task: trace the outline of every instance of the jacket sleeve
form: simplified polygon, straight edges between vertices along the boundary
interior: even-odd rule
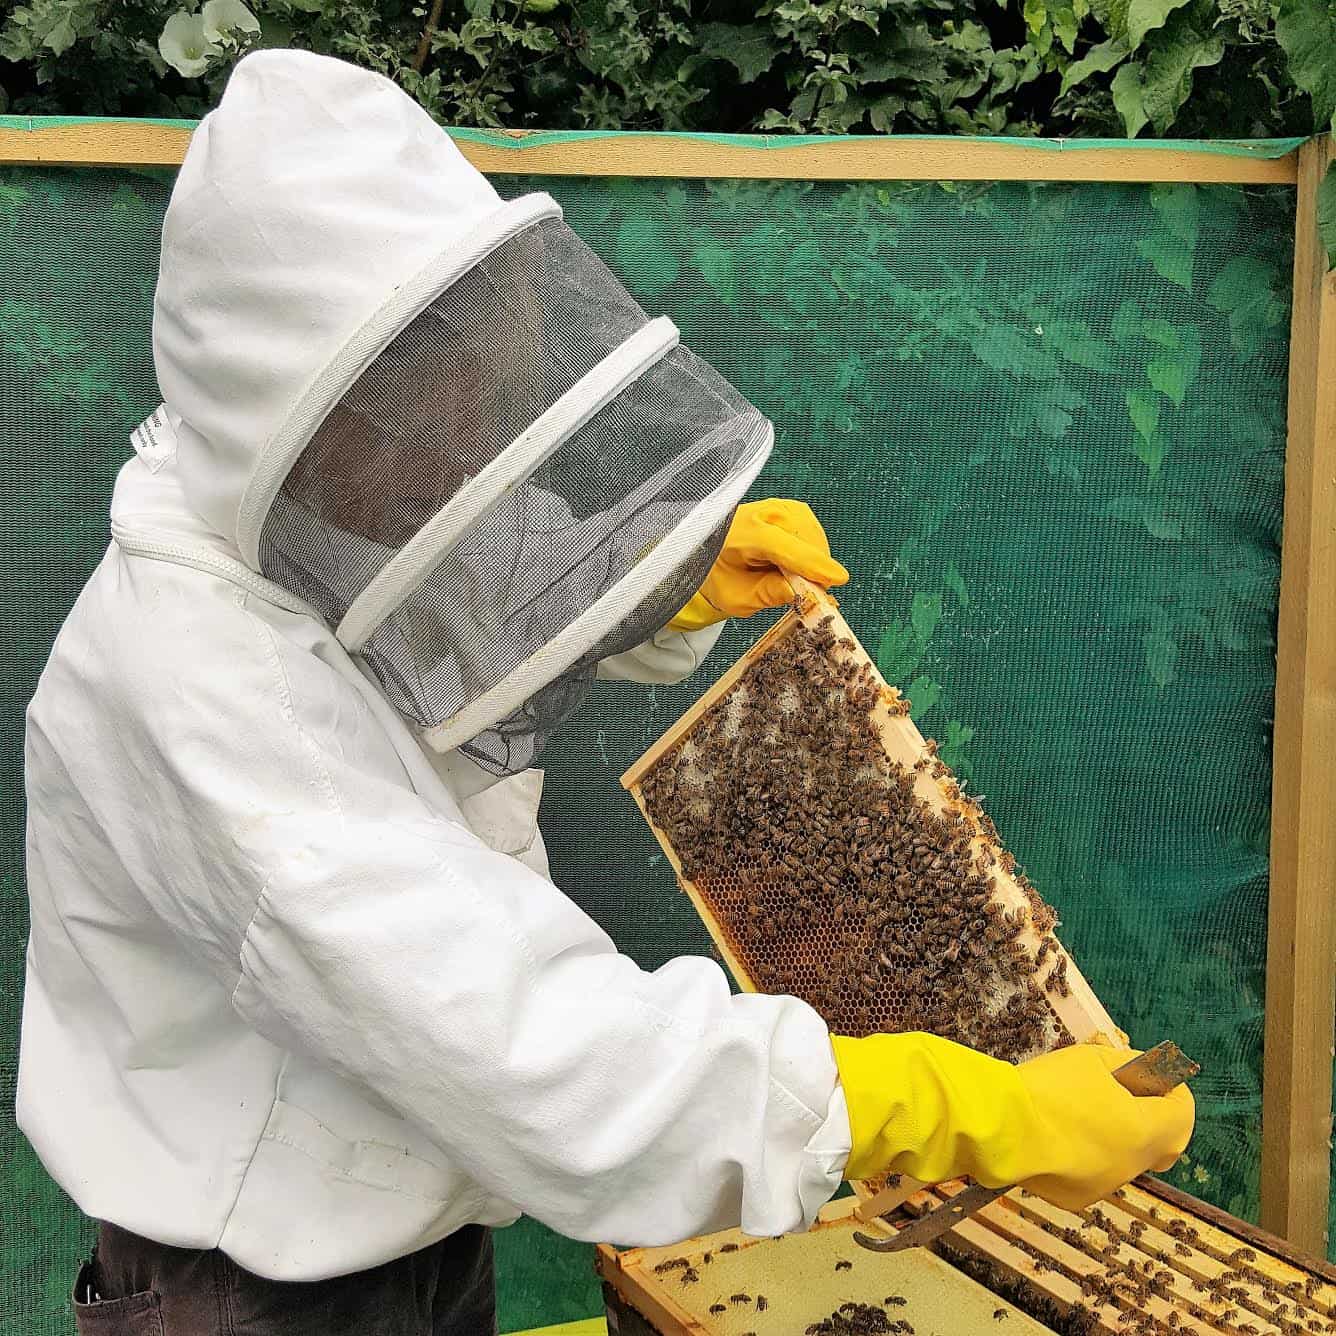
[[[235,1009],[257,1032],[358,1082],[427,1134],[489,1191],[570,1237],[661,1244],[733,1224],[762,1236],[804,1228],[838,1185],[851,1141],[827,1029],[812,1008],[793,998],[732,994],[721,968],[704,958],[679,958],[650,973],[639,968],[551,882],[482,844],[461,822],[414,793],[367,702],[345,675],[262,620],[246,617],[255,649],[229,652],[226,668],[175,688],[190,705],[176,724],[159,712],[155,750],[169,768],[196,858],[158,891],[162,913],[225,977]]]
[[[667,684],[678,682],[692,675],[709,655],[722,633],[725,623],[720,622],[695,631],[683,632],[664,628],[648,640],[630,650],[602,661],[599,665],[597,674],[598,680]]]

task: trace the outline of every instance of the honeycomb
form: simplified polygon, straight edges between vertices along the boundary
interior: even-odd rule
[[[639,779],[639,799],[714,921],[713,928],[757,990],[795,995],[813,1005],[834,1032],[857,1037],[880,1031],[925,1030],[1014,1062],[1073,1041],[1051,1001],[1068,993],[1067,958],[1051,933],[1057,919],[1002,848],[990,820],[951,778],[931,743],[909,767],[890,757],[878,725],[878,713],[906,714],[909,705],[884,685],[857,642],[838,636],[829,617],[812,625],[795,620]],[[999,867],[1024,894],[1009,901],[996,893]],[[924,795],[928,778],[949,801],[928,802]]]
[[[876,1257],[859,1248],[850,1236],[863,1226],[851,1211],[833,1202],[810,1231],[760,1240],[733,1229],[660,1248],[628,1251],[622,1255],[619,1279],[631,1281],[623,1292],[633,1308],[640,1293],[655,1297],[678,1321],[659,1323],[654,1329],[686,1336],[828,1336],[832,1333],[888,1333],[892,1336],[988,1336],[997,1331],[998,1296],[968,1279],[925,1248]],[[1008,1303],[1005,1336],[1048,1336],[1048,1330]]]

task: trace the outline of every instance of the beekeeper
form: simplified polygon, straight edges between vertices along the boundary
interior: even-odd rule
[[[1023,1180],[1058,1202],[1081,1203],[1180,1153],[1192,1124],[1190,1097],[1133,1100],[1107,1075],[1117,1056],[1071,1049],[1017,1069],[925,1035],[835,1041],[813,1009],[792,997],[734,996],[713,961],[685,958],[642,972],[550,881],[537,825],[540,747],[600,676],[667,682],[696,668],[722,622],[787,600],[786,570],[830,586],[846,579],[811,511],[791,501],[739,505],[772,448],[770,423],[680,341],[670,320],[648,318],[540,193],[504,203],[411,99],[379,76],[310,54],[269,50],[246,58],[192,141],[166,216],[152,340],[164,406],[139,431],[112,500],[112,543],[62,629],[27,716],[28,873],[32,916],[18,1098],[18,1119],[49,1171],[102,1230],[74,1293],[82,1332],[312,1336],[480,1334],[494,1330],[489,1232],[524,1212],[573,1238],[653,1245],[736,1224],[759,1236],[803,1229],[845,1176],[892,1168],[930,1180],[967,1172],[990,1184]]]

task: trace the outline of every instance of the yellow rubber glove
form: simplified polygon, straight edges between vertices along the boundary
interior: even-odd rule
[[[1194,1123],[1194,1102],[1185,1085],[1163,1097],[1134,1097],[1109,1075],[1137,1053],[1091,1044],[1071,1046],[1014,1066],[929,1034],[907,1034],[831,1039],[848,1106],[854,1145],[844,1175],[852,1180],[895,1171],[929,1183],[967,1175],[989,1188],[1019,1184],[1058,1206],[1074,1210],[1093,1203],[1146,1170],[1168,1170],[1187,1146]]]
[[[747,617],[765,608],[782,606],[793,599],[793,591],[783,572],[796,574],[828,589],[848,582],[848,571],[831,557],[826,533],[808,505],[795,500],[770,499],[738,506],[721,552],[700,590],[669,624],[670,630],[695,631],[729,617]]]

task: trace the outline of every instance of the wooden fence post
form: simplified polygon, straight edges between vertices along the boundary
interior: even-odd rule
[[[1322,137],[1301,150],[1298,192],[1281,580],[1277,654],[1261,1168],[1261,1216],[1264,1227],[1317,1255],[1325,1255],[1330,1185],[1333,1052],[1333,1014],[1336,1009],[1336,345],[1336,272],[1329,272],[1317,225],[1318,187],[1335,156],[1331,137]]]

